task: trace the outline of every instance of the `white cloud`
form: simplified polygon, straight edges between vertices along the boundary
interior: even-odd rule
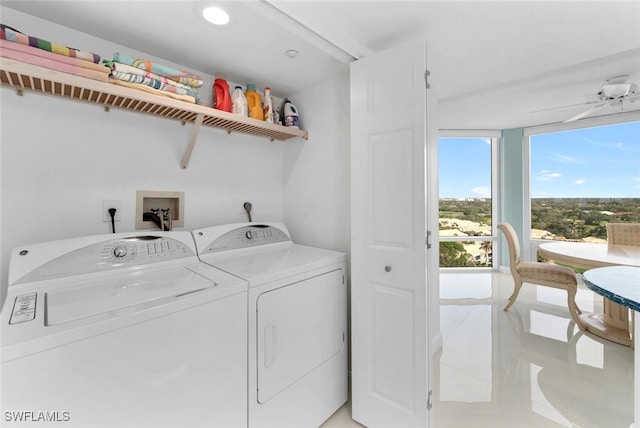
[[[480,197],[485,198],[491,198],[491,190],[490,186],[477,186],[472,189],[472,192]]]
[[[540,177],[547,178],[559,178],[563,176],[559,173],[547,170],[542,170],[539,174]]]
[[[586,182],[585,181],[584,179],[575,179],[577,180],[573,181],[573,184],[578,185],[582,185]]]
[[[580,137],[579,140],[586,142],[593,145],[593,146],[598,147],[609,149],[614,148],[618,149],[622,149],[623,147],[623,142],[617,142],[598,140],[591,138]]]
[[[572,164],[581,163],[581,160],[577,158],[557,153],[553,154],[552,158],[557,162],[565,164]]]

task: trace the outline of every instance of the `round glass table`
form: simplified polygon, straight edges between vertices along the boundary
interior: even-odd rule
[[[588,273],[603,267],[640,267],[640,246],[575,242],[551,242],[542,244],[538,247],[538,255],[545,259],[558,263],[580,268],[590,269],[583,274],[583,278],[588,278]],[[633,346],[632,335],[629,328],[629,308],[608,297],[604,294],[600,294],[604,297],[603,302],[604,314],[585,313],[581,314],[580,318],[586,329],[592,333],[604,338],[626,346]]]

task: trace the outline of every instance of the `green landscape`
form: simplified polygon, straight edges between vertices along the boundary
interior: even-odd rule
[[[606,224],[610,222],[640,223],[640,198],[533,198],[531,202],[531,223],[532,237],[538,239],[546,239],[580,241],[606,241]],[[440,236],[467,236],[471,237],[490,236],[490,228],[492,224],[490,199],[441,199],[439,208],[440,228]],[[440,267],[486,267],[492,265],[490,241],[477,241],[472,238],[467,241],[447,242],[440,242]]]

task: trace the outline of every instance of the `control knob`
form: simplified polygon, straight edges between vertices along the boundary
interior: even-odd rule
[[[114,248],[113,253],[115,257],[120,258],[126,256],[127,252],[127,248],[124,246],[118,246]]]

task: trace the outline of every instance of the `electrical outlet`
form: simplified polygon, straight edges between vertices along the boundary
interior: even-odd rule
[[[121,200],[108,199],[104,199],[102,202],[102,222],[111,222],[111,216],[108,210],[111,208],[116,208],[115,218],[116,223],[117,222],[121,221]]]

